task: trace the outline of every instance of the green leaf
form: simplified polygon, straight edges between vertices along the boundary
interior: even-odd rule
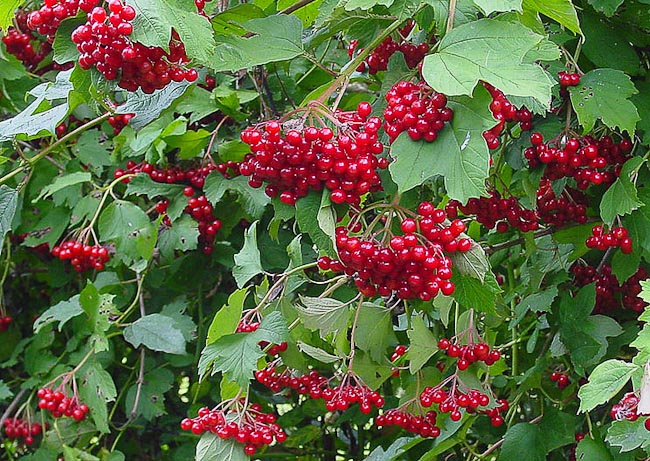
[[[610,68],[622,71],[629,75],[638,75],[644,72],[641,67],[639,56],[630,41],[624,28],[611,23],[600,15],[585,11],[581,18],[582,29],[585,36],[582,52],[597,68]]]
[[[552,303],[558,295],[558,288],[552,285],[549,289],[534,293],[523,298],[515,307],[514,312],[515,314],[510,325],[511,329],[524,319],[528,312],[533,312],[537,313],[542,312],[548,312],[551,308]]]
[[[501,291],[493,274],[488,273],[484,283],[475,278],[454,272],[452,280],[455,286],[455,290],[451,297],[457,300],[459,304],[468,308],[474,308],[479,311],[489,314],[496,315],[496,297]]]
[[[387,348],[392,344],[397,342],[393,329],[392,320],[392,310],[369,302],[364,302],[359,308],[360,310],[355,332],[355,343],[358,348],[368,353],[371,359],[378,363],[385,359]]]
[[[522,0],[474,0],[474,2],[482,11],[486,16],[494,12],[502,12],[513,11],[522,12]]]
[[[413,375],[422,368],[434,354],[438,351],[436,338],[427,326],[426,326],[422,317],[418,315],[413,318],[411,329],[407,330],[407,335],[409,339],[410,343],[408,350],[407,357],[409,361],[409,370]]]
[[[39,316],[34,323],[33,328],[35,333],[37,333],[45,326],[58,321],[58,328],[59,332],[67,321],[84,313],[84,311],[79,302],[79,295],[76,295],[66,301],[61,301],[48,309]]]
[[[43,188],[37,198],[33,200],[33,204],[39,200],[46,198],[59,191],[71,186],[91,181],[92,177],[90,173],[86,172],[74,172],[59,176],[50,184]]]
[[[135,42],[139,42],[148,46],[157,46],[169,51],[169,44],[172,37],[172,29],[177,32],[184,45],[188,57],[203,65],[209,65],[216,45],[211,25],[208,19],[198,14],[193,0],[127,0],[127,4],[133,6],[137,13],[133,23],[133,34],[129,37]]]
[[[347,328],[348,323],[351,313],[349,303],[344,303],[338,300],[329,298],[318,298],[301,296],[300,299],[302,305],[298,304],[295,307],[302,322],[305,327],[312,330],[319,330],[321,337],[325,337],[331,333],[335,333]]]
[[[609,17],[613,16],[616,11],[621,4],[623,4],[624,0],[588,0],[588,2],[595,10],[600,12],[604,14]]]
[[[228,302],[216,313],[210,326],[206,338],[206,345],[212,344],[223,336],[234,333],[236,330],[242,315],[244,304],[248,294],[248,288],[242,288],[232,293],[228,298]]]
[[[559,57],[559,51],[552,47],[552,54],[545,50],[549,44],[542,35],[535,34],[519,23],[512,23],[488,19],[483,19],[458,26],[448,33],[439,43],[438,51],[427,56],[424,60],[422,73],[426,81],[437,91],[449,95],[471,95],[479,80],[488,82],[508,95],[532,97],[548,108],[550,103],[553,81],[536,61],[541,60],[553,60]]]
[[[646,447],[650,446],[650,441],[647,429],[645,429],[643,419],[640,419],[634,422],[625,420],[617,421],[612,422],[607,432],[606,441],[609,445],[620,448],[620,452],[628,452],[640,447]]]
[[[469,198],[486,195],[485,182],[489,172],[489,151],[482,135],[483,131],[492,127],[495,123],[488,109],[491,98],[487,91],[481,87],[473,98],[461,97],[449,102],[448,106],[454,110],[454,117],[450,125],[440,132],[437,141],[430,143],[411,140],[407,133],[402,133],[391,146],[391,156],[396,159],[388,166],[392,178],[398,186],[398,191],[402,193],[422,184],[436,175],[443,175],[445,179],[445,186],[450,197],[466,203]]]
[[[231,191],[236,192],[239,196],[239,202],[250,216],[256,219],[261,218],[266,206],[270,203],[270,199],[264,192],[263,188],[252,188],[248,183],[248,178],[244,176],[239,176],[232,179],[225,179],[221,173],[214,171],[206,178],[205,183],[204,192],[209,201],[214,204],[222,200],[227,191]]]
[[[176,325],[174,319],[165,315],[158,313],[144,316],[125,328],[123,333],[124,339],[137,348],[142,344],[151,350],[165,352],[173,354],[185,354],[185,339],[182,333]]]
[[[582,34],[576,10],[571,1],[569,0],[523,0],[523,6],[525,10],[531,10],[542,14],[556,21],[560,24],[576,34]]]
[[[75,44],[70,39],[73,31],[79,26],[86,22],[86,14],[82,14],[76,17],[71,17],[62,21],[56,30],[55,39],[52,45],[52,47],[54,54],[53,59],[57,64],[62,64],[75,61],[79,58],[80,54]]]
[[[172,221],[176,220],[183,213],[184,209],[187,205],[187,198],[183,194],[184,186],[179,184],[169,184],[153,181],[148,174],[142,173],[131,178],[127,186],[125,196],[133,195],[144,196],[151,200],[163,197],[169,199],[170,203],[166,212]]]
[[[13,26],[13,19],[15,15],[16,10],[26,2],[26,0],[3,0],[0,4],[0,29],[3,29],[5,33],[8,27]]]
[[[317,347],[315,347],[301,341],[297,341],[297,345],[300,351],[313,358],[323,363],[333,363],[342,360],[337,356],[329,353]]]
[[[140,90],[128,93],[127,101],[123,104],[117,107],[116,113],[121,114],[136,114],[129,122],[129,126],[136,130],[139,130],[160,116],[163,111],[172,105],[175,101],[181,97],[190,86],[189,82],[183,81],[181,82],[172,82],[162,89],[156,91],[152,94],[146,94]]]
[[[110,327],[108,319],[109,314],[115,312],[113,301],[114,295],[107,293],[99,293],[98,289],[89,281],[79,295],[79,302],[88,319],[91,334],[89,343],[94,347],[96,353],[109,350],[108,340],[105,333]]]
[[[204,376],[211,367],[213,374],[220,371],[224,373],[225,378],[238,384],[245,389],[253,377],[253,373],[257,368],[257,361],[265,355],[258,343],[264,341],[269,343],[278,344],[289,339],[288,329],[285,321],[280,312],[275,311],[264,317],[259,327],[256,331],[248,333],[237,333],[223,336],[213,343],[205,347],[202,351],[198,366],[200,376]]]
[[[394,0],[346,0],[344,8],[348,11],[352,11],[356,9],[368,10],[378,5],[382,5],[388,7],[392,5]]]
[[[199,156],[204,148],[208,145],[211,135],[209,131],[202,129],[197,130],[190,130],[181,135],[168,136],[164,137],[166,144],[173,149],[178,149],[178,157],[181,159],[190,159]]]
[[[140,395],[135,413],[132,417],[141,416],[150,421],[157,417],[166,414],[165,407],[165,398],[164,394],[170,390],[174,384],[174,374],[169,370],[165,368],[156,368],[144,374],[144,385],[141,386]],[[129,388],[124,403],[125,413],[129,416],[133,408],[136,394],[138,391],[138,384],[136,383]]]
[[[4,184],[0,186],[0,242],[3,242],[6,234],[12,230],[12,223],[16,212],[18,200],[18,192]],[[4,245],[0,245],[0,255],[4,247]]]
[[[0,401],[3,401],[8,399],[12,397],[13,395],[9,387],[4,381],[0,379]]]
[[[616,216],[622,216],[630,213],[644,205],[638,198],[636,187],[632,180],[632,176],[645,161],[640,157],[634,157],[624,163],[620,174],[616,181],[603,194],[600,206],[600,213],[602,218],[605,223],[612,224]]]
[[[472,246],[468,252],[458,252],[450,254],[454,270],[457,270],[461,274],[476,278],[484,283],[486,274],[491,270],[490,265],[486,254],[482,246],[473,241],[472,242]]]
[[[306,196],[299,199],[296,204],[296,219],[301,231],[307,234],[316,245],[321,252],[331,255],[335,254],[334,247],[334,234],[329,234],[330,228],[322,229],[321,223],[328,223],[333,216],[334,211],[330,205],[323,206],[323,201],[322,194],[327,194],[327,192],[318,192],[312,191]]]
[[[233,439],[222,439],[216,435],[209,432],[207,432],[202,435],[197,444],[196,449],[196,461],[249,461],[250,458],[244,453],[244,446]]]
[[[116,241],[117,257],[128,263],[142,259],[148,260],[152,255],[156,240],[156,230],[144,211],[132,203],[117,199],[103,210],[98,221],[98,228],[102,241],[111,240]]]
[[[589,437],[586,437],[578,442],[576,449],[576,460],[581,461],[614,461],[614,459],[606,444],[601,440],[595,440]]]
[[[216,49],[210,67],[216,71],[235,71],[272,62],[290,60],[303,54],[302,36],[303,30],[302,21],[293,15],[275,15],[270,17],[251,19],[243,25],[253,35],[249,37],[240,37],[229,35],[219,36],[219,44]]]
[[[258,220],[249,226],[245,233],[245,237],[244,244],[241,251],[234,256],[235,265],[232,272],[239,288],[241,288],[251,279],[257,275],[264,272],[261,262],[261,257],[257,242],[257,228]]]
[[[585,132],[591,131],[595,125],[597,119],[601,119],[604,124],[613,129],[618,128],[629,133],[634,133],[635,127],[640,118],[636,108],[629,98],[638,92],[628,75],[621,71],[612,69],[596,69],[588,72],[581,77],[580,85],[569,88],[572,105]]]
[[[580,387],[578,394],[580,401],[580,405],[579,412],[586,412],[591,410],[597,406],[608,401],[618,393],[627,383],[631,377],[640,367],[632,363],[625,362],[620,360],[610,359],[598,365],[590,374],[588,383]]]
[[[194,250],[198,247],[198,238],[200,234],[198,228],[197,222],[189,216],[184,216],[172,223],[171,227],[162,227],[159,232],[158,247],[162,256],[169,260],[173,259],[175,252],[179,251],[183,252],[187,251]]]
[[[111,375],[107,371],[103,369],[99,363],[94,361],[84,369],[78,387],[81,400],[89,406],[91,416],[95,425],[100,432],[105,433],[109,433],[108,416],[107,403],[114,401],[117,395],[117,391]]]

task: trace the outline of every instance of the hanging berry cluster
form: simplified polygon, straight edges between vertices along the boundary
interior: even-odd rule
[[[587,222],[587,214],[588,198],[584,193],[566,185],[558,197],[552,187],[551,181],[547,179],[541,179],[536,195],[536,200],[537,212],[540,220],[549,225],[560,227],[572,222],[583,224]]]
[[[108,120],[109,125],[113,128],[114,135],[120,134],[121,132],[135,115],[136,114],[117,114],[109,117]]]
[[[5,313],[4,312],[4,316],[0,311],[0,332],[2,332],[7,331],[9,327],[13,320],[13,318],[9,315]]]
[[[76,272],[84,272],[93,269],[99,271],[104,270],[106,264],[110,259],[110,253],[106,247],[99,245],[88,245],[76,240],[67,240],[53,247],[51,253],[55,257],[63,261],[69,261]]]
[[[483,136],[487,144],[489,149],[495,149],[499,147],[500,143],[499,137],[503,131],[507,122],[515,122],[519,123],[521,130],[526,131],[532,129],[532,113],[524,106],[518,108],[509,101],[503,92],[486,82],[481,82],[483,86],[487,89],[492,98],[489,108],[493,116],[499,123],[492,128],[484,132]]]
[[[218,407],[211,409],[205,407],[200,409],[196,418],[185,418],[181,423],[181,429],[200,435],[205,432],[210,432],[222,439],[232,439],[244,445],[244,452],[250,456],[255,454],[259,448],[265,445],[270,445],[275,442],[280,443],[284,442],[287,438],[286,434],[276,422],[276,415],[262,412],[262,407],[255,403],[247,405],[244,399],[224,400]]]
[[[328,379],[324,377],[314,370],[304,375],[295,375],[288,367],[278,373],[274,364],[269,364],[265,369],[255,371],[255,379],[275,393],[280,393],[285,389],[289,389],[294,391],[301,395],[310,395],[311,398],[316,399],[320,398],[322,394],[322,389],[327,385]]]
[[[594,313],[603,314],[610,314],[620,309],[621,305],[627,309],[639,313],[643,311],[647,305],[639,296],[641,289],[640,281],[645,280],[649,274],[644,268],[640,268],[628,279],[623,284],[619,284],[617,277],[612,272],[612,267],[608,264],[603,264],[598,268],[584,263],[579,260],[571,266],[570,270],[574,275],[573,285],[577,287],[582,287],[594,282],[596,283],[596,299]]]
[[[459,421],[462,417],[462,408],[468,413],[475,413],[482,407],[487,407],[491,401],[485,393],[475,389],[466,389],[466,392],[461,391],[459,387],[464,385],[458,380],[456,375],[452,375],[440,384],[434,387],[426,387],[420,395],[420,402],[423,407],[427,408],[437,404],[440,413],[449,413],[449,416],[452,421]],[[445,389],[446,384],[449,384],[449,388]]]
[[[213,171],[218,171],[226,178],[231,178],[239,175],[239,164],[231,161],[221,164],[210,163],[206,165],[184,169],[178,166],[159,168],[149,162],[136,163],[130,160],[126,165],[126,169],[119,168],[115,170],[114,177],[119,178],[128,174],[146,173],[153,181],[161,183],[185,185],[183,195],[188,198],[188,203],[184,211],[195,219],[198,223],[199,236],[198,241],[202,250],[206,254],[211,254],[214,247],[215,236],[222,227],[222,221],[215,216],[213,207],[203,192],[206,177]],[[168,198],[162,198],[156,206],[156,211],[164,216],[170,203]],[[173,225],[166,215],[162,223],[169,227]],[[125,178],[123,182],[128,183],[131,178]]]
[[[418,212],[412,217],[406,217],[403,209],[396,209],[402,235],[394,235],[388,220],[392,218],[392,209],[383,210],[380,218],[372,222],[381,224],[381,229],[377,230],[372,226],[364,230],[362,234],[357,235],[361,228],[360,221],[369,208],[355,216],[347,227],[340,226],[336,230],[336,243],[339,259],[333,260],[327,257],[321,257],[318,262],[319,268],[336,272],[344,272],[348,275],[353,276],[356,286],[363,295],[370,297],[377,295],[388,296],[394,294],[401,299],[419,299],[427,301],[439,294],[450,295],[454,290],[454,285],[451,281],[452,271],[452,261],[446,254],[458,252],[468,252],[472,247],[472,241],[461,236],[467,227],[461,220],[447,221],[445,210],[437,209],[429,202],[423,202],[418,207]]]
[[[453,199],[449,201],[445,208],[446,213],[450,219],[455,219],[458,215],[458,211],[462,212],[465,216],[473,215],[477,221],[488,229],[492,229],[496,226],[497,232],[505,232],[511,227],[517,228],[523,232],[533,231],[539,228],[539,224],[537,215],[535,211],[523,208],[516,197],[503,198],[497,191],[492,190],[488,197],[470,198],[465,206],[459,201]]]
[[[40,41],[32,32],[27,25],[28,17],[27,13],[21,12],[16,15],[16,28],[9,28],[6,32],[2,39],[8,53],[13,55],[22,62],[26,69],[33,73],[41,74],[45,69],[38,69],[38,67],[51,52],[52,48],[51,44],[46,41]]]
[[[51,413],[54,418],[71,417],[78,422],[84,420],[89,410],[88,406],[80,402],[76,392],[71,396],[65,394],[63,384],[56,389],[46,388],[42,388],[37,391],[37,395],[39,399],[38,407]]]
[[[557,387],[561,390],[566,388],[570,383],[570,380],[568,375],[564,373],[554,371],[550,375],[550,380],[556,383]]]
[[[456,359],[456,365],[459,370],[466,370],[472,364],[479,361],[483,362],[488,366],[490,366],[500,359],[501,355],[499,351],[495,349],[490,350],[489,346],[483,342],[464,344],[457,344],[454,339],[441,338],[438,342],[438,348],[445,351],[448,357]]]
[[[413,413],[414,410],[409,408],[409,405],[405,405],[398,408],[390,409],[378,416],[375,420],[376,427],[398,426],[407,431],[425,438],[434,438],[439,436],[441,432],[440,428],[436,424],[437,413],[433,410],[425,411],[420,410],[417,415]]]
[[[5,436],[10,440],[15,440],[28,446],[34,444],[34,437],[42,434],[43,428],[41,424],[35,422],[33,423],[28,420],[30,419],[24,419],[17,417],[13,418],[9,417],[3,421],[3,428]]]
[[[428,43],[415,44],[405,39],[412,31],[415,25],[415,21],[408,21],[406,25],[399,30],[399,37],[398,41],[394,40],[391,36],[386,37],[371,53],[362,64],[359,65],[356,70],[360,72],[367,70],[369,74],[373,75],[380,71],[387,71],[388,62],[392,55],[399,51],[403,54],[406,63],[409,69],[414,69],[419,65],[429,51],[430,47]],[[358,40],[352,40],[349,45],[347,50],[349,58],[353,59],[358,44]]]
[[[361,195],[381,190],[381,182],[376,168],[385,169],[388,164],[387,159],[376,157],[384,151],[384,146],[378,139],[378,132],[381,127],[380,118],[370,117],[371,105],[362,101],[354,112],[341,112],[329,113],[328,109],[312,106],[306,116],[317,118],[326,117],[335,125],[335,131],[323,124],[319,129],[313,126],[302,127],[304,120],[270,121],[258,126],[245,129],[241,135],[241,140],[250,146],[253,153],[248,155],[240,166],[241,175],[249,176],[249,186],[260,189],[266,182],[265,193],[270,197],[279,196],[283,203],[294,205],[297,199],[306,195],[311,190],[329,189],[332,202],[339,203],[359,204]],[[301,125],[292,129],[287,127]]]
[[[562,143],[556,140],[545,142],[542,133],[536,132],[531,135],[531,147],[525,149],[524,154],[531,168],[545,164],[544,177],[552,181],[566,177],[574,178],[579,189],[585,190],[589,185],[609,184],[613,183],[620,172],[621,165],[627,160],[632,149],[632,143],[627,139],[623,139],[616,144],[610,136],[604,136],[598,140],[590,136],[569,139]]]
[[[447,99],[445,95],[437,92],[422,81],[415,83],[404,81],[399,81],[390,88],[385,97],[387,104],[383,114],[385,120],[383,126],[392,143],[404,130],[413,141],[423,140],[430,143],[437,139],[438,132],[444,128],[446,122],[450,122],[453,117],[453,111],[447,105]]]
[[[37,31],[40,34],[45,36],[50,43],[53,42],[56,33],[62,21],[70,17],[75,17],[80,10],[89,13],[99,4],[99,0],[44,0],[43,7],[28,14],[27,25],[31,30]]]
[[[84,70],[94,67],[108,80],[115,80],[119,78],[118,85],[128,91],[135,91],[140,88],[144,93],[149,94],[168,85],[172,81],[179,82],[185,80],[192,83],[198,79],[197,70],[185,67],[189,60],[185,52],[185,46],[174,30],[169,45],[169,52],[159,47],[149,47],[133,41],[129,38],[133,31],[132,22],[137,13],[130,5],[124,5],[121,0],[108,0],[108,10],[98,6],[89,11],[87,22],[76,29],[72,34],[72,40],[81,54],[79,64]]]
[[[593,249],[597,249],[603,251],[609,248],[620,248],[621,252],[625,254],[628,254],[632,252],[632,241],[626,228],[620,226],[612,228],[610,232],[606,232],[602,226],[597,225],[592,228],[592,236],[588,237],[585,242],[587,247]]]

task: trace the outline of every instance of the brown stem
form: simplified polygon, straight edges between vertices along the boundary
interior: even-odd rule
[[[283,14],[287,15],[290,14],[315,1],[316,0],[299,0],[299,1],[278,12],[277,14]]]
[[[498,251],[525,243],[526,239],[525,237],[520,237],[520,238],[497,244],[486,247],[485,250],[487,254],[492,254]],[[549,227],[538,231],[533,234],[533,238],[537,238],[548,235],[552,234],[556,229],[553,227]]]
[[[454,19],[456,10],[457,0],[450,0],[449,5],[449,10],[447,22],[446,27],[446,32],[448,33],[453,29],[454,25]]]
[[[504,442],[505,438],[501,438],[501,439],[488,448],[485,452],[481,454],[481,458],[484,458],[493,452],[501,446]],[[530,424],[535,424],[542,420],[543,415],[540,415],[533,419],[534,420],[529,421]]]
[[[17,406],[20,401],[20,400],[25,393],[27,389],[21,389],[19,393],[15,396],[11,403],[4,412],[0,418],[0,427],[4,427],[3,425],[5,420],[9,417]]]

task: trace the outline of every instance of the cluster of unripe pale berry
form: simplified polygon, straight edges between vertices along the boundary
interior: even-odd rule
[[[88,14],[87,22],[73,31],[72,40],[81,54],[79,64],[84,70],[94,67],[108,80],[115,80],[119,78],[118,86],[129,91],[135,91],[140,88],[145,93],[149,94],[168,85],[172,81],[179,82],[185,80],[191,82],[197,81],[198,75],[196,69],[186,68],[189,59],[186,54],[184,45],[177,33],[173,31],[169,46],[169,52],[159,47],[151,47],[132,41],[129,37],[133,31],[132,22],[137,12],[129,5],[125,5],[121,0],[108,0],[108,10],[97,5]]]
[[[597,225],[592,228],[592,236],[588,237],[585,242],[587,247],[593,249],[597,249],[603,251],[613,247],[619,247],[622,253],[627,254],[632,253],[632,241],[626,228],[621,226],[614,227],[608,232],[605,231],[603,226]]]
[[[185,185],[183,195],[188,198],[188,203],[184,211],[198,222],[199,235],[198,240],[201,250],[206,254],[213,252],[215,237],[222,226],[222,221],[215,216],[213,206],[203,193],[206,178],[212,171],[217,171],[227,178],[239,175],[239,164],[231,161],[221,164],[210,164],[194,168],[192,167],[185,169],[178,166],[159,168],[148,162],[137,163],[129,160],[126,165],[126,169],[119,168],[115,170],[114,175],[116,179],[128,174],[146,173],[154,182]],[[165,215],[169,204],[169,199],[163,197],[156,205],[155,209],[160,215]],[[169,227],[173,225],[166,215],[162,223]],[[131,179],[127,177],[123,181],[127,184]]]
[[[458,210],[466,216],[474,216],[477,222],[489,229],[496,228],[498,232],[502,233],[507,231],[511,227],[516,228],[524,232],[533,231],[539,229],[539,224],[538,217],[535,211],[523,208],[516,197],[503,198],[497,191],[491,191],[488,197],[470,198],[465,206],[457,200],[451,199],[446,206],[445,209],[449,218],[454,219],[458,217]]]
[[[244,400],[227,400],[221,403],[219,407],[212,409],[205,407],[200,409],[196,418],[184,418],[181,423],[181,429],[200,435],[205,432],[210,432],[222,439],[232,439],[244,445],[244,453],[250,456],[255,454],[259,448],[265,445],[270,445],[275,442],[280,443],[284,442],[288,436],[276,422],[276,416],[271,413],[264,413],[261,406],[255,403],[246,405]]]
[[[483,132],[483,136],[487,144],[489,149],[495,149],[499,147],[500,143],[500,136],[508,122],[515,122],[519,123],[521,130],[526,131],[532,129],[532,113],[524,106],[518,108],[509,101],[503,92],[486,82],[481,83],[488,91],[492,98],[489,108],[494,118],[499,122],[492,128]]]
[[[501,355],[499,351],[495,349],[491,349],[487,344],[482,342],[466,344],[456,344],[451,339],[443,338],[438,341],[438,348],[445,351],[448,356],[457,360],[456,365],[459,370],[465,370],[472,364],[476,362],[481,361],[490,366],[500,359]]]
[[[545,164],[544,177],[552,181],[566,177],[574,178],[579,189],[585,190],[590,185],[609,184],[613,183],[620,173],[621,166],[628,158],[633,146],[630,140],[624,138],[616,144],[610,136],[604,136],[598,140],[590,136],[586,136],[579,138],[571,138],[562,143],[554,140],[545,142],[542,133],[536,132],[531,135],[531,147],[526,149],[523,153],[531,168]]]
[[[399,30],[399,41],[397,41],[391,36],[386,37],[370,54],[363,63],[358,66],[356,70],[360,72],[368,71],[369,74],[373,75],[380,71],[387,71],[388,62],[392,55],[399,51],[403,54],[406,63],[409,69],[414,69],[419,65],[429,51],[430,47],[428,43],[415,44],[405,39],[411,32],[415,24],[414,21],[409,21],[404,27]],[[358,45],[358,40],[352,40],[347,48],[348,56],[353,58]]]
[[[438,132],[444,128],[446,122],[450,122],[453,117],[453,110],[447,107],[447,99],[445,95],[437,92],[422,81],[417,82],[399,81],[392,86],[385,96],[387,105],[383,112],[384,120],[383,128],[392,142],[405,130],[413,141],[423,140],[430,143],[438,138]]]
[[[69,396],[64,393],[62,389],[54,390],[50,388],[42,388],[37,391],[37,395],[39,399],[38,407],[51,413],[54,418],[70,417],[79,422],[84,420],[89,410],[88,406],[80,401],[76,394]]]
[[[638,413],[638,409],[639,397],[633,392],[627,392],[619,402],[613,405],[610,414],[611,418],[617,421],[625,420],[632,421],[636,421],[641,416],[646,416]],[[644,422],[645,428],[650,431],[650,418],[647,418]]]
[[[641,291],[640,281],[645,280],[648,276],[646,269],[641,267],[631,277],[621,284],[612,272],[612,267],[608,264],[603,264],[598,268],[578,261],[571,266],[570,270],[574,275],[573,284],[577,287],[581,287],[596,282],[596,299],[594,313],[605,314],[609,314],[623,307],[638,313],[642,312],[648,304],[638,296]]]
[[[361,228],[359,222],[353,219],[347,227],[340,226],[336,228],[336,243],[339,259],[319,258],[318,265],[321,270],[331,270],[335,272],[343,272],[353,277],[357,287],[362,294],[369,297],[377,295],[388,296],[394,294],[401,299],[420,299],[426,302],[439,294],[450,295],[454,290],[454,285],[451,281],[452,271],[452,263],[447,254],[458,252],[465,253],[473,247],[469,239],[462,236],[467,226],[460,220],[448,221],[445,211],[437,208],[429,202],[423,202],[418,207],[417,215],[403,218],[399,224],[403,235],[393,235],[391,229],[385,227],[378,232],[374,229],[366,229],[360,234]]]
[[[106,264],[110,259],[110,253],[106,247],[98,245],[87,245],[75,240],[67,240],[53,247],[51,253],[55,257],[63,261],[69,261],[76,272],[84,272],[93,269],[99,271],[104,270]]]
[[[266,184],[265,193],[270,197],[278,196],[283,203],[292,205],[311,190],[329,189],[331,202],[340,203],[358,204],[362,195],[380,190],[381,182],[376,168],[386,169],[388,161],[377,156],[383,152],[384,147],[377,137],[382,124],[378,117],[369,117],[372,109],[369,103],[362,101],[354,112],[340,112],[328,113],[326,109],[320,114],[335,122],[336,130],[325,126],[318,128],[313,126],[290,128],[296,120],[286,122],[270,121],[258,126],[245,129],[241,134],[241,140],[251,147],[252,154],[247,155],[239,168],[242,175],[249,177],[249,186],[259,188]]]
[[[3,421],[3,429],[6,437],[11,440],[15,440],[28,446],[34,444],[34,437],[43,433],[43,428],[41,424],[36,422],[32,423],[28,419],[24,419],[16,417],[9,417]]]
[[[4,315],[0,315],[0,332],[6,332],[13,320],[12,316],[9,315],[5,313]]]

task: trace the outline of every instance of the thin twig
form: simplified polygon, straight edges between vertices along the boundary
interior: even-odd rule
[[[526,239],[525,237],[520,237],[520,238],[501,243],[499,244],[491,245],[485,248],[486,254],[492,254],[498,251],[525,243]],[[549,227],[538,231],[533,234],[533,238],[537,238],[548,235],[552,234],[556,229],[553,227]]]
[[[501,439],[488,448],[485,452],[481,454],[481,458],[484,458],[499,448],[504,442],[505,438],[501,438]],[[534,420],[529,421],[529,424],[535,424],[539,422],[543,417],[543,415],[540,415],[533,419]]]
[[[316,0],[299,0],[299,1],[278,12],[277,14],[283,14],[288,15],[315,1]]]
[[[25,393],[27,389],[21,389],[19,393],[16,395],[11,403],[7,408],[0,418],[0,427],[4,427],[3,425],[5,420],[10,416],[20,401],[20,400]]]
[[[456,9],[457,0],[450,0],[449,5],[449,12],[446,27],[446,32],[448,33],[453,29],[454,25],[454,21]]]

